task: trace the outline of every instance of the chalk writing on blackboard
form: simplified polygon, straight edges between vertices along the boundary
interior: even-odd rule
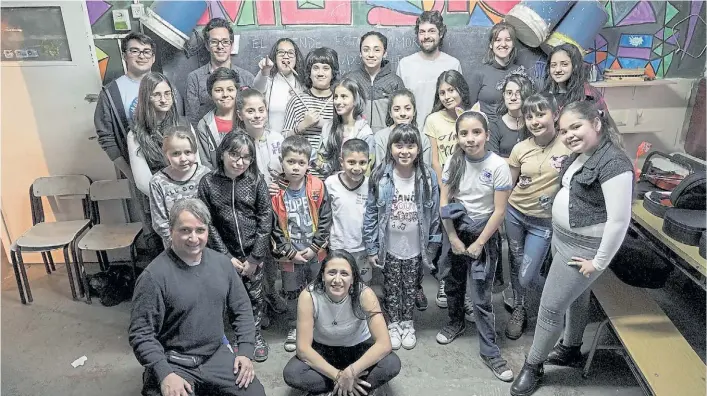
[[[0,36],[0,60],[5,61],[68,61],[72,60],[60,7],[2,7],[1,19],[2,29]]]

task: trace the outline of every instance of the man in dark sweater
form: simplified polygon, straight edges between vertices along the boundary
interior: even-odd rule
[[[145,367],[142,396],[220,395],[265,396],[264,388],[255,376],[252,362],[255,337],[254,321],[248,295],[239,276],[228,257],[205,247],[208,237],[209,213],[204,203],[197,199],[187,199],[176,202],[170,213],[171,247],[154,259],[140,276],[135,287],[129,332],[129,341],[139,362]],[[222,342],[224,338],[223,313],[228,312],[228,317],[236,335],[237,353],[228,343]]]

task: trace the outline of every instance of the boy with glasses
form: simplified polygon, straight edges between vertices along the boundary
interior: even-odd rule
[[[252,87],[254,78],[253,74],[233,64],[231,54],[234,38],[234,33],[230,23],[221,18],[212,18],[203,29],[205,45],[210,55],[209,63],[189,73],[187,80],[186,107],[186,116],[195,127],[203,117],[215,107],[210,93],[207,89],[207,80],[210,74],[219,67],[231,68],[239,75],[238,87]]]

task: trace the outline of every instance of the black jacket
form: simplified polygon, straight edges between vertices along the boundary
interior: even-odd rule
[[[389,61],[383,59],[380,70],[372,82],[368,73],[363,63],[359,69],[354,69],[344,76],[355,80],[362,87],[366,97],[364,111],[364,115],[374,133],[386,127],[386,118],[388,114],[388,107],[392,94],[396,91],[405,87],[401,78],[395,74]]]
[[[213,218],[209,229],[208,247],[231,257],[235,257],[240,260],[247,259],[250,263],[257,264],[261,263],[270,249],[270,237],[272,226],[272,209],[267,184],[261,175],[257,173],[257,180],[250,175],[244,174],[234,180],[228,177],[222,171],[214,171],[204,176],[199,183],[198,196],[208,207]]]

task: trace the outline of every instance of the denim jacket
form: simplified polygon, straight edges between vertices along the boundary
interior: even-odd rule
[[[385,264],[388,222],[391,214],[392,203],[394,195],[393,172],[393,166],[388,164],[384,170],[384,174],[378,182],[376,195],[375,190],[370,187],[367,201],[363,227],[363,238],[368,256],[378,255],[378,266],[383,268]],[[431,261],[441,243],[439,208],[439,188],[436,174],[429,166],[425,165],[430,178],[426,181],[416,172],[415,191],[415,201],[418,213],[420,239],[421,243],[422,263],[429,268],[433,268]],[[423,182],[429,183],[432,196],[430,200],[423,201]]]

